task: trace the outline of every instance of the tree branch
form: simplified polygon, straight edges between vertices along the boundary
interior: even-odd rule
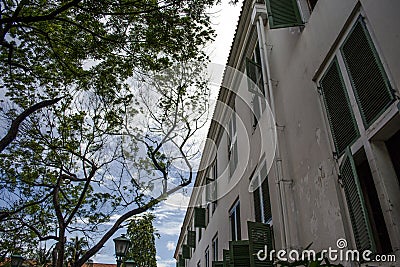
[[[129,211],[121,216],[114,224],[103,236],[98,243],[86,252],[79,260],[75,262],[74,267],[78,267],[81,266],[88,260],[97,253],[112,236],[116,231],[120,228],[121,224],[129,218],[135,215],[140,214],[150,209],[160,202],[162,200],[160,199],[154,199],[145,205]]]
[[[53,194],[47,194],[45,197],[37,201],[29,202],[28,203],[13,211],[1,211],[0,214],[0,221],[2,221],[6,218],[17,213],[18,213],[27,208],[41,203],[43,202],[51,196]]]
[[[45,100],[34,105],[28,108],[24,111],[14,120],[13,121],[10,128],[7,133],[0,141],[0,152],[2,152],[16,137],[18,133],[20,124],[29,116],[35,112],[41,109],[52,105],[56,103],[62,99],[63,97],[53,99],[49,100]]]
[[[89,189],[92,179],[96,173],[97,169],[97,167],[93,165],[88,178],[87,178],[85,183],[84,188],[83,188],[78,201],[74,208],[66,220],[65,224],[68,225],[69,225],[71,221],[72,221],[76,213],[77,213],[83,202],[83,201],[87,195],[86,194],[88,189]]]
[[[18,15],[21,11],[23,7],[27,2],[26,0],[22,0],[18,5],[15,10],[12,16],[7,22],[7,23],[2,30],[0,36],[0,43],[4,44],[3,43],[5,39],[5,37],[7,33],[11,28],[13,23],[18,16]],[[5,22],[1,22],[2,25]],[[12,49],[12,45],[11,48],[9,49]]]
[[[46,15],[32,16],[17,17],[5,18],[0,19],[1,24],[5,23],[9,23],[11,20],[11,23],[18,22],[28,22],[26,23],[45,21],[54,19],[56,16],[66,11],[72,7],[77,5],[78,3],[82,1],[83,0],[73,0]]]

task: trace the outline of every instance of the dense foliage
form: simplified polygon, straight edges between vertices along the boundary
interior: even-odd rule
[[[153,223],[155,216],[151,214],[145,214],[144,216],[135,218],[130,221],[127,230],[127,235],[131,242],[131,246],[129,250],[126,258],[133,260],[138,267],[157,267],[156,258],[156,253],[155,240],[159,235],[153,225]]]
[[[191,145],[191,139],[204,122],[202,118],[207,110],[207,84],[200,68],[207,59],[201,49],[213,37],[206,8],[213,4],[214,0],[124,0],[118,1],[60,0],[2,0],[0,8],[0,55],[1,121],[3,129],[0,136],[0,258],[17,251],[31,258],[38,253],[39,244],[49,242],[53,266],[61,267],[67,261],[66,240],[68,236],[82,235],[88,242],[88,249],[79,254],[78,259],[74,259],[73,266],[80,266],[93,256],[126,220],[151,208],[168,195],[191,182],[193,168],[190,158],[196,154]]]

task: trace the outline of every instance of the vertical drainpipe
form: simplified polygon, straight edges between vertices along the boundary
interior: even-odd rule
[[[258,40],[260,49],[262,53],[261,60],[262,72],[264,84],[265,87],[268,88],[268,93],[271,110],[274,117],[276,120],[276,113],[274,97],[272,86],[268,56],[264,27],[263,14],[266,18],[267,12],[265,8],[265,3],[261,14],[259,10],[256,10],[257,3],[254,3],[253,10],[253,23],[256,23],[257,28]],[[289,249],[290,243],[290,232],[288,224],[287,211],[286,196],[285,192],[283,174],[283,169],[278,135],[276,138],[275,165],[276,171],[276,182],[275,182],[278,192],[278,199],[281,219],[283,227],[282,228],[281,240],[282,246],[285,250]]]

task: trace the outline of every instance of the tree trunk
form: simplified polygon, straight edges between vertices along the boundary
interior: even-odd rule
[[[59,240],[57,244],[57,256],[56,263],[55,267],[63,267],[64,262],[65,246],[65,229],[60,229],[59,232]]]

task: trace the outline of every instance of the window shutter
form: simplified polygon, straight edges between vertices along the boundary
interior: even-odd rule
[[[223,253],[223,257],[224,267],[230,267],[230,254],[229,250],[225,250],[224,248]]]
[[[205,228],[206,226],[206,212],[205,208],[195,207],[194,210],[194,227]]]
[[[261,186],[263,204],[264,222],[268,222],[272,217],[271,206],[269,190],[268,179],[269,178],[265,178]]]
[[[189,230],[187,234],[187,245],[190,247],[195,248],[196,244],[196,231],[191,231]]]
[[[248,82],[248,90],[251,92],[256,92],[255,88],[256,82],[256,63],[251,60],[247,58],[246,61],[246,73],[249,79]]]
[[[224,262],[222,261],[213,261],[212,263],[212,267],[224,267]]]
[[[336,151],[339,155],[343,154],[346,148],[354,142],[359,136],[358,130],[354,116],[352,112],[350,103],[343,80],[339,71],[339,67],[336,58],[335,58],[324,75],[320,82],[320,84],[327,114]]]
[[[268,16],[271,29],[288,27],[297,26],[303,25],[302,19],[300,15],[299,8],[296,0],[266,0],[266,3],[268,12]]]
[[[353,160],[350,149],[347,149],[343,160],[340,166],[340,171],[341,177],[343,181],[343,185],[348,209],[350,214],[350,218],[357,248],[361,252],[367,250],[375,251],[375,246],[367,216],[367,213],[361,189],[356,171],[354,160]]]
[[[345,41],[341,49],[344,60],[362,116],[364,124],[367,129],[395,99],[393,94],[386,74],[369,34],[361,16],[358,21]]]
[[[190,259],[191,255],[191,251],[189,246],[187,245],[183,245],[182,248],[182,255],[183,259]]]
[[[261,207],[260,191],[258,187],[253,193],[254,206],[255,212],[255,219],[257,222],[261,222]]]
[[[231,241],[229,242],[230,248],[230,256],[231,264],[235,267],[249,267],[250,265],[249,240],[242,240],[240,241]]]
[[[185,259],[183,258],[181,254],[180,253],[178,260],[178,266],[181,267],[185,267]]]
[[[272,232],[271,227],[267,224],[260,223],[256,222],[247,221],[248,226],[249,248],[251,257],[250,258],[250,267],[273,266],[273,262],[269,260],[269,253],[273,248],[272,236]],[[260,250],[264,250],[267,245],[267,260],[261,261],[258,259],[257,254]]]

